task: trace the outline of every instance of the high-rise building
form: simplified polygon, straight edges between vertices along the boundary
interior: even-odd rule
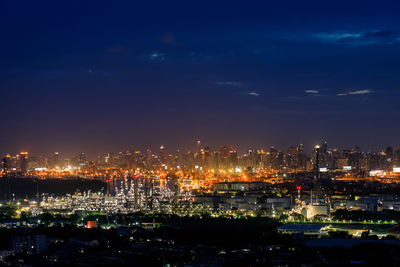
[[[385,151],[385,160],[384,169],[390,171],[393,169],[394,153],[393,147],[389,146],[388,146]]]
[[[196,153],[200,153],[201,147],[201,141],[199,140],[197,141],[196,142]]]
[[[220,167],[227,169],[229,168],[233,168],[237,166],[237,151],[231,146],[226,145],[220,148]]]
[[[321,147],[320,145],[316,145],[314,148],[313,153],[313,160],[314,174],[314,178],[315,180],[319,180],[320,170],[320,151]]]
[[[51,159],[51,168],[56,169],[57,169],[61,168],[60,163],[59,152],[54,152],[54,153]]]
[[[4,156],[1,163],[2,163],[1,167],[3,172],[7,173],[8,172],[11,158],[11,155],[7,154],[8,155]]]
[[[297,159],[298,167],[299,169],[304,170],[306,169],[306,160],[307,162],[306,156],[304,150],[304,145],[302,144],[301,143],[298,147],[297,155]]]
[[[84,154],[83,152],[79,154],[79,161],[78,161],[80,169],[81,168],[85,168],[87,163],[85,152]]]
[[[26,172],[28,168],[28,152],[21,152],[19,155],[19,170],[22,172]]]
[[[393,163],[394,167],[400,167],[400,149],[396,149],[395,151],[394,149],[393,158]]]
[[[165,164],[167,160],[167,157],[165,148],[162,144],[160,147],[159,156],[160,162],[161,164]]]
[[[286,159],[287,165],[288,168],[293,169],[297,169],[298,165],[298,147],[289,147],[287,153]]]

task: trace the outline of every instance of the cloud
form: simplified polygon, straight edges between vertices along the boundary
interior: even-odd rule
[[[248,95],[257,97],[261,95],[260,94],[256,92],[249,92]]]
[[[331,42],[337,42],[347,38],[359,38],[361,35],[361,33],[339,33],[336,32],[332,33],[320,33],[312,34],[311,36],[322,41]]]
[[[148,58],[152,61],[165,61],[166,59],[166,54],[158,52],[154,52],[150,54]]]
[[[396,32],[389,30],[378,30],[380,31],[356,32],[347,32],[315,33],[310,35],[312,39],[322,42],[329,43],[335,43],[354,46],[379,45],[389,45],[394,44],[400,42],[399,36]]]
[[[394,31],[388,30],[381,30],[383,31],[379,31],[367,32],[362,35],[363,38],[393,38],[391,37],[396,36],[396,33]]]
[[[349,91],[341,93],[338,93],[337,96],[341,96],[356,95],[370,94],[374,92],[373,91],[366,89],[363,90]]]
[[[241,82],[231,81],[220,81],[215,84],[222,86],[226,86],[241,87],[245,85]]]
[[[310,94],[319,94],[319,90],[306,90],[303,92]]]

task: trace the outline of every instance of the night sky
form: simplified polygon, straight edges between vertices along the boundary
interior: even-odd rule
[[[66,154],[85,152],[93,156],[103,152],[150,148],[155,150],[163,143],[171,153],[179,147],[185,150],[193,149],[196,139],[213,147],[230,144],[243,151],[251,147],[266,148],[273,145],[283,150],[302,141],[308,148],[325,138],[333,146],[344,148],[357,144],[365,150],[400,146],[400,1],[180,1],[61,1],[1,0],[0,5],[0,94],[1,104],[0,153],[28,150],[31,154],[42,154],[57,151]]]

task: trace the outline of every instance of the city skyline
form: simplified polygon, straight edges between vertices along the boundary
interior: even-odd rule
[[[213,173],[239,172],[246,171],[250,173],[257,171],[288,173],[307,172],[311,174],[316,171],[321,173],[332,172],[350,172],[366,176],[368,174],[372,177],[378,173],[384,175],[400,174],[400,149],[389,146],[379,151],[363,151],[361,147],[356,146],[350,149],[340,149],[333,147],[325,140],[314,146],[311,152],[307,152],[303,144],[282,149],[271,147],[267,149],[259,148],[252,148],[243,153],[230,145],[225,145],[217,147],[210,147],[198,140],[195,144],[195,149],[188,151],[179,150],[174,151],[168,150],[166,146],[162,145],[156,150],[128,150],[117,152],[109,152],[103,155],[91,156],[83,152],[70,156],[57,152],[46,155],[31,154],[26,151],[15,154],[0,154],[2,158],[0,167],[3,173],[26,174],[47,176],[44,174],[60,176],[79,175],[83,173],[92,177],[99,177],[104,169],[124,170],[135,173],[160,171],[186,172],[189,176],[191,172],[204,171]]]
[[[54,149],[50,151],[39,151],[24,149],[9,151],[0,151],[0,155],[27,153],[37,156],[51,156],[55,153],[68,157],[75,156],[81,153],[88,155],[91,159],[95,159],[96,157],[103,156],[109,153],[124,153],[128,151],[132,153],[137,152],[146,153],[147,150],[154,154],[158,154],[162,146],[168,154],[175,154],[178,150],[182,153],[196,153],[205,148],[208,148],[214,151],[226,146],[232,146],[238,154],[245,154],[252,150],[262,150],[267,152],[272,148],[285,152],[290,148],[302,146],[306,154],[312,154],[316,146],[320,146],[323,142],[330,141],[322,138],[320,141],[307,145],[302,142],[286,146],[278,146],[272,145],[266,146],[256,145],[244,147],[245,146],[237,146],[233,144],[219,144],[213,145],[197,140],[190,145],[181,145],[176,147],[172,147],[167,144],[161,144],[157,146],[152,146],[152,147],[144,145],[130,146],[122,146],[122,149],[111,148],[109,151],[103,150],[95,153],[91,153],[87,151],[65,151]],[[341,144],[333,144],[329,142],[329,150],[338,150],[338,151],[359,149],[364,153],[375,153],[384,152],[389,147],[393,149],[400,149],[400,145],[398,146],[388,144],[381,147],[377,146],[375,149],[362,147],[357,144],[354,144],[350,146],[345,146]],[[200,141],[200,146],[197,144]]]

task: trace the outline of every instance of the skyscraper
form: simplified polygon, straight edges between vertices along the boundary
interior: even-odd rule
[[[160,147],[159,155],[159,159],[161,164],[165,164],[166,162],[166,153],[165,148],[162,144]]]
[[[52,158],[52,165],[51,167],[55,169],[57,169],[61,167],[60,165],[59,152],[54,152],[54,154]]]
[[[79,167],[81,168],[85,168],[86,166],[86,157],[85,152],[84,154],[83,152],[79,154]]]
[[[21,172],[26,172],[28,167],[28,152],[21,152],[19,156],[19,167]]]

